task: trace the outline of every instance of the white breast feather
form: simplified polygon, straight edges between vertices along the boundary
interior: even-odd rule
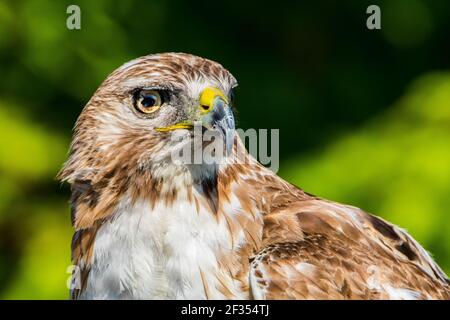
[[[152,211],[149,203],[141,201],[131,207],[125,198],[113,218],[102,226],[98,232],[94,248],[93,263],[89,276],[87,287],[80,298],[103,299],[207,299],[200,273],[200,267],[208,287],[209,299],[221,299],[226,298],[217,290],[218,284],[216,274],[220,272],[218,268],[218,254],[232,249],[226,221],[222,219],[218,222],[216,218],[203,207],[198,214],[195,205],[186,201],[178,201],[170,209],[158,203]],[[228,274],[222,274],[232,292],[236,294],[236,298],[244,298],[235,281]]]

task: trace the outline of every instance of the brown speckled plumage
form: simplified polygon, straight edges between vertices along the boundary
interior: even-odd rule
[[[169,172],[187,181],[184,185],[177,184],[172,176],[161,174],[167,165],[158,158],[170,144],[168,133],[155,132],[151,127],[168,125],[186,117],[184,106],[190,103],[186,96],[193,82],[209,81],[224,92],[229,92],[236,82],[233,76],[220,65],[212,61],[186,54],[169,53],[139,58],[113,72],[98,89],[81,114],[76,125],[69,158],[58,178],[72,185],[72,219],[75,230],[72,246],[72,260],[81,270],[81,287],[72,291],[72,297],[76,298],[87,289],[91,270],[95,262],[96,239],[104,226],[116,220],[118,208],[126,201],[126,208],[131,208],[138,203],[146,203],[149,215],[161,205],[169,209],[174,208],[182,198],[192,205],[200,218],[206,209],[217,224],[224,224],[230,248],[214,247],[218,269],[212,273],[200,264],[197,271],[204,293],[203,298],[310,299],[398,299],[402,298],[433,299],[450,299],[449,280],[419,244],[403,231],[387,222],[353,207],[331,202],[308,194],[284,181],[259,164],[245,152],[242,143],[236,138],[233,152],[242,154],[247,163],[222,166],[201,178],[195,178],[193,169],[181,167]],[[141,117],[130,108],[133,90],[145,87],[156,87],[178,92],[176,104],[161,109],[161,118]]]

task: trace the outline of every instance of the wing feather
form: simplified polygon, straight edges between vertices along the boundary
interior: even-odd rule
[[[295,202],[291,201],[290,206],[281,210],[274,210],[265,216],[264,246],[251,260],[249,279],[253,298],[258,299],[450,299],[450,288],[448,279],[424,249],[404,231],[378,217],[366,213],[357,208],[319,199],[314,197]]]

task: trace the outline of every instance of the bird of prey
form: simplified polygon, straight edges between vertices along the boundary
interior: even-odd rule
[[[72,258],[74,266],[72,299],[450,299],[450,282],[444,273],[423,248],[406,232],[386,221],[354,207],[326,200],[309,194],[285,181],[257,162],[247,151],[235,131],[232,90],[238,85],[233,75],[218,63],[193,55],[181,53],[166,53],[145,56],[128,62],[109,75],[84,108],[76,123],[68,159],[58,178],[71,184],[72,221],[75,231],[72,244]],[[195,152],[195,131],[200,125],[202,134],[209,132],[218,133],[218,143],[226,149],[222,161],[193,163],[173,161],[173,152],[188,144]],[[239,161],[226,161],[236,154]]]

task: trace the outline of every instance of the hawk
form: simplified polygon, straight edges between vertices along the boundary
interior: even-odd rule
[[[166,53],[145,56],[126,63],[109,75],[84,108],[77,121],[68,159],[58,178],[71,184],[72,221],[75,231],[72,243],[72,258],[74,266],[72,299],[450,299],[450,282],[444,273],[423,248],[406,232],[384,220],[354,207],[326,200],[309,194],[283,180],[251,157],[235,131],[232,90],[238,85],[235,78],[218,63],[192,55],[180,53]],[[226,149],[222,161],[207,163],[181,163],[173,161],[173,151],[187,145],[193,149],[198,126],[201,134],[208,132],[218,133],[218,143]],[[240,161],[226,161],[236,156]]]

